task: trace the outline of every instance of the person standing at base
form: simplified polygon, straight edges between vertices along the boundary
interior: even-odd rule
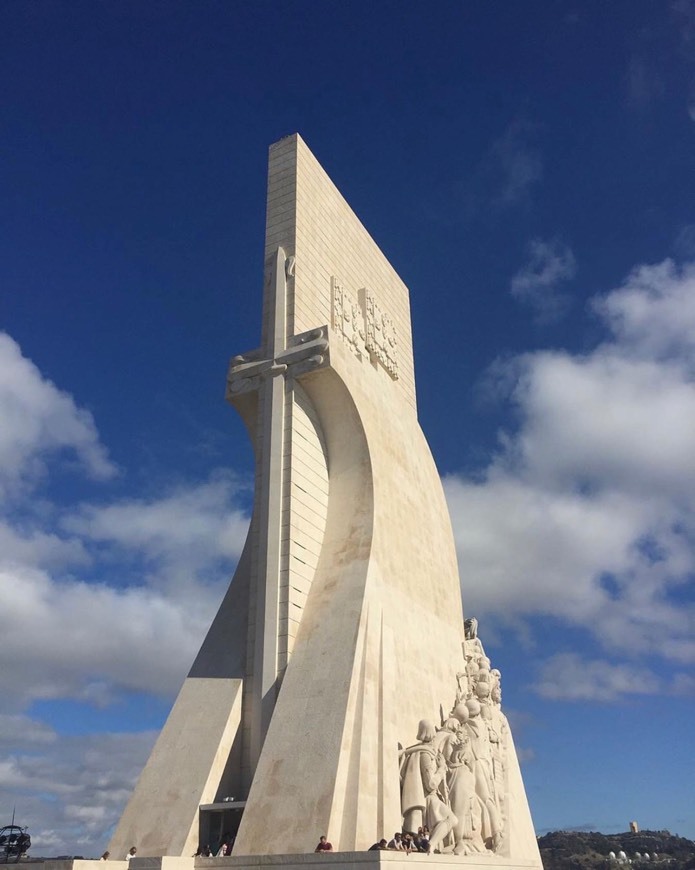
[[[323,835],[319,838],[319,842],[316,847],[314,851],[315,853],[328,852],[333,852],[333,847],[331,843],[327,841],[327,836]]]
[[[132,846],[125,857],[125,861],[129,861],[136,855],[137,851],[137,847],[133,846]]]

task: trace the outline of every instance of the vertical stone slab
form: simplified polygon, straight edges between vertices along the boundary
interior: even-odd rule
[[[192,855],[197,847],[200,805],[212,803],[220,791],[237,790],[240,785],[240,750],[239,743],[242,708],[243,680],[246,668],[246,640],[249,582],[255,527],[253,522],[232,583],[138,781],[110,842],[109,850],[114,857],[125,856],[131,846],[137,845],[139,857]],[[236,764],[229,765],[230,755],[236,758]]]
[[[314,431],[325,446],[328,492],[307,477],[307,492],[293,492],[291,498],[325,519],[325,530],[273,716],[257,768],[235,849],[240,853],[303,852],[313,847],[318,832],[328,832],[338,849],[367,848],[384,825],[395,830],[400,822],[397,743],[413,740],[423,710],[437,710],[441,699],[451,694],[452,676],[462,665],[463,627],[457,566],[449,519],[437,471],[417,422],[408,290],[301,139],[291,136],[271,148],[270,179],[281,178],[282,189],[295,192],[295,227],[288,219],[292,198],[269,194],[270,251],[277,244],[295,259],[288,315],[289,330],[296,335],[330,323],[331,367],[302,378],[301,389],[311,405]],[[295,414],[290,442],[290,467],[300,465],[294,449],[302,445],[302,422]],[[382,656],[386,635],[392,658],[385,669]],[[282,200],[281,215],[275,221],[270,203]]]
[[[198,805],[213,801],[230,754],[241,716],[241,680],[189,678],[185,682],[164,728],[143,771],[109,846],[111,854],[125,856],[130,846],[137,845],[139,853],[145,855],[193,855],[198,845]]]

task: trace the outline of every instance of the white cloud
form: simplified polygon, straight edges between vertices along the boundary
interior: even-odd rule
[[[3,631],[3,668],[0,674],[0,703],[20,709],[35,699],[77,698],[107,702],[119,691],[141,691],[165,694],[173,692],[179,685],[197,649],[205,624],[214,613],[215,597],[201,594],[196,602],[166,598],[143,588],[117,590],[104,585],[52,580],[45,572],[30,569],[0,570],[0,596],[5,623]]]
[[[595,300],[594,308],[605,320],[615,335],[619,353],[642,359],[668,360],[686,367],[691,374],[695,372],[695,262],[678,267],[669,259],[659,265],[637,267],[622,287]]]
[[[518,428],[501,433],[499,449],[482,476],[474,480],[452,475],[445,483],[453,519],[467,610],[481,614],[549,615],[590,632],[603,648],[636,656],[656,654],[675,663],[695,662],[695,612],[680,591],[695,580],[695,384],[692,379],[694,350],[691,321],[695,288],[692,265],[679,270],[669,262],[635,270],[622,287],[595,300],[593,307],[612,332],[611,338],[583,356],[554,351],[531,353],[497,366],[497,387],[512,384],[508,394],[518,420]]]
[[[57,738],[55,731],[45,723],[32,719],[28,716],[7,714],[0,713],[0,747],[25,748],[32,748],[54,743]]]
[[[566,311],[569,305],[570,297],[560,290],[560,286],[573,278],[576,273],[576,261],[572,251],[569,247],[557,239],[549,240],[535,239],[528,244],[527,262],[513,277],[510,290],[512,296],[531,307],[540,322],[549,322],[559,319]]]
[[[540,695],[549,699],[613,701],[625,695],[654,694],[659,690],[659,682],[656,676],[647,669],[623,664],[616,664],[603,660],[594,660],[588,661],[573,653],[554,655],[544,663],[540,677],[533,689]]]
[[[39,752],[19,748],[0,762],[0,803],[5,806],[16,805],[16,823],[28,826],[32,839],[31,855],[36,856],[52,856],[77,852],[87,857],[97,857],[106,848],[111,831],[118,819],[150,751],[156,735],[153,731],[137,734],[103,734],[60,737]],[[41,728],[41,723],[32,723],[34,728]]]
[[[3,617],[0,709],[16,716],[37,699],[78,698],[96,705],[109,704],[123,692],[138,691],[167,695],[175,692],[192,661],[227,584],[245,538],[249,518],[234,504],[241,487],[234,475],[221,469],[204,482],[186,483],[150,499],[134,498],[63,508],[40,498],[39,486],[66,449],[79,458],[78,471],[105,479],[114,473],[91,416],[76,406],[72,398],[45,379],[9,336],[0,333],[0,418],[4,424],[0,429],[0,486],[11,490],[13,499],[0,502],[0,611]],[[20,719],[3,720],[9,727]]]
[[[210,623],[243,544],[248,520],[230,504],[236,494],[232,477],[220,474],[208,483],[177,489],[175,493],[150,502],[131,501],[98,507],[85,505],[63,521],[74,537],[64,543],[68,553],[81,559],[95,541],[116,549],[94,550],[87,573],[91,583],[53,574],[36,566],[45,537],[55,563],[55,551],[61,555],[59,537],[35,535],[39,552],[33,560],[17,545],[12,562],[0,557],[0,599],[5,622],[3,633],[3,669],[0,675],[0,698],[21,708],[35,699],[74,697],[105,705],[121,691],[142,691],[166,695],[176,691]],[[101,563],[109,563],[110,572],[123,572],[117,587],[98,580]]]
[[[209,576],[216,577],[221,561],[236,560],[243,547],[248,526],[248,515],[232,506],[241,485],[232,473],[219,470],[206,483],[180,486],[159,498],[150,500],[132,499],[101,505],[85,504],[62,520],[62,527],[68,532],[94,544],[103,544],[120,552],[141,555],[150,570],[149,577],[150,583],[183,589],[197,584]]]
[[[70,460],[75,471],[106,481],[115,474],[91,416],[43,376],[8,335],[0,334],[0,496],[0,582],[0,613],[2,617],[2,665],[0,675],[0,804],[17,806],[17,822],[30,827],[33,855],[71,853],[98,856],[105,846],[151,748],[154,733],[67,736],[27,714],[33,702],[73,699],[98,707],[114,705],[114,719],[120,718],[117,702],[130,692],[170,697],[177,691],[212,619],[244,542],[249,518],[235,505],[243,486],[232,473],[220,469],[203,482],[184,482],[150,497],[110,499],[106,487],[101,502],[65,508],[42,497],[41,487],[56,466]]]
[[[692,695],[695,688],[695,681],[691,675],[677,673],[667,680],[646,667],[637,666],[631,663],[618,663],[596,659],[588,660],[575,653],[560,653],[549,658],[541,665],[539,677],[532,689],[540,695],[549,699],[574,701],[593,700],[610,702],[637,695]]]
[[[17,520],[13,523],[0,519],[0,564],[37,567],[48,567],[59,568],[65,566],[88,565],[91,559],[83,542],[74,537],[65,538],[55,533],[36,528],[35,520],[29,523],[25,520],[19,529]]]
[[[116,469],[100,441],[91,413],[77,407],[72,397],[44,378],[34,364],[23,356],[17,343],[6,333],[0,333],[0,408],[2,412],[2,425],[0,429],[0,490],[13,491],[25,480],[33,481],[45,471],[45,459],[50,455],[72,453],[91,477],[104,480],[114,476]]]
[[[539,352],[517,360],[517,385],[512,397],[523,417],[523,426],[506,458],[526,477],[550,486],[587,485],[605,487],[614,485],[626,490],[640,491],[646,486],[654,487],[669,496],[677,489],[686,490],[695,480],[695,452],[692,448],[692,433],[695,429],[695,386],[685,379],[679,365],[636,360],[627,354],[624,347],[603,347],[585,357],[572,357],[565,353]]]

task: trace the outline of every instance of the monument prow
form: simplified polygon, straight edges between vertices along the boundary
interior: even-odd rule
[[[255,501],[247,542],[232,583],[109,846],[115,855],[136,844],[139,856],[187,856],[201,844],[235,840],[229,866],[250,867],[263,861],[317,863],[312,853],[320,834],[327,834],[337,852],[352,855],[398,830],[429,826],[433,856],[417,855],[420,861],[540,868],[540,860],[508,724],[501,710],[500,673],[492,670],[472,622],[464,625],[454,539],[439,475],[417,419],[408,290],[298,135],[270,147],[262,340],[260,347],[231,359],[226,396],[244,418],[256,458]],[[371,853],[352,863],[391,862],[391,856]]]

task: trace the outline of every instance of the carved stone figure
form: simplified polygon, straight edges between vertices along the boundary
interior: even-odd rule
[[[489,826],[483,833],[483,837],[487,844],[493,851],[497,849],[501,838],[501,821],[497,803],[492,753],[487,725],[481,716],[481,705],[476,699],[470,699],[465,703],[469,710],[470,716],[465,728],[470,738],[472,752],[474,757],[475,791],[478,796],[487,809],[489,818]]]
[[[501,686],[501,672],[497,669],[492,669],[490,673],[491,675],[491,690],[490,697],[493,703],[500,707],[501,704],[501,699],[502,695]]]
[[[456,718],[459,723],[463,725],[468,721],[470,714],[468,708],[464,702],[460,702],[456,704],[451,713],[452,717]]]
[[[475,760],[468,736],[462,734],[461,741],[454,751],[450,760],[448,781],[450,804],[458,820],[453,830],[454,838],[454,853],[459,855],[478,854],[485,853],[486,847],[482,832],[491,828],[490,819],[486,818],[487,810],[475,791]]]
[[[452,715],[451,717],[445,720],[441,728],[436,733],[433,741],[433,745],[436,752],[441,754],[444,760],[448,765],[453,754],[460,740],[460,723],[458,719]]]
[[[456,674],[456,690],[454,704],[448,717],[440,706],[441,728],[436,731],[429,720],[421,721],[417,744],[403,751],[401,768],[402,804],[405,830],[414,830],[422,824],[428,824],[436,833],[432,847],[439,851],[452,851],[458,855],[488,854],[501,851],[507,820],[507,751],[509,727],[501,708],[501,672],[493,668],[477,635],[477,620],[466,620],[466,638],[464,644],[465,670]]]
[[[441,752],[437,750],[435,743],[436,732],[434,724],[429,720],[420,720],[417,738],[419,742],[403,751],[401,762],[401,800],[405,831],[414,831],[425,825],[430,829],[430,844],[432,851],[440,851],[444,841],[457,823],[457,818],[448,804],[448,797],[446,790],[447,765]],[[447,799],[443,799],[442,792]]]

